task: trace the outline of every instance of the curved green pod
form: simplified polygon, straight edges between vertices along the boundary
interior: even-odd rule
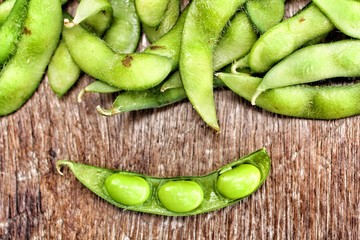
[[[344,118],[360,114],[360,82],[354,84],[327,86],[316,86],[302,85],[290,86],[281,88],[271,89],[263,93],[257,98],[256,105],[270,112],[287,116],[311,119],[335,119]],[[238,74],[218,73],[217,75],[227,87],[240,96],[250,101],[257,87],[263,79],[255,77],[246,74]]]
[[[17,44],[23,33],[24,29],[24,23],[27,16],[29,0],[17,0],[11,10],[4,23],[0,27],[0,66],[4,64],[15,52],[17,47]]]
[[[57,96],[61,97],[66,94],[69,90],[75,83],[78,79],[81,73],[80,69],[72,59],[64,41],[60,39],[60,42],[52,57],[50,62],[48,66],[47,72],[49,85],[52,90]]]
[[[111,5],[113,10],[113,20],[111,25],[105,34],[103,38],[106,43],[115,51],[121,53],[132,53],[137,49],[140,38],[141,32],[141,28],[139,19],[136,13],[135,5],[133,0],[110,0]]]
[[[254,104],[257,97],[263,92],[269,89],[277,88],[286,86],[319,81],[326,79],[338,77],[356,77],[360,76],[360,40],[343,40],[330,43],[317,44],[305,47],[293,53],[270,69],[265,75],[252,98],[252,103]]]
[[[160,83],[171,72],[171,61],[166,57],[153,54],[143,53],[123,54],[119,54],[115,52],[101,39],[97,36],[92,34],[79,25],[69,28],[64,28],[62,36],[72,57],[81,70],[93,77],[121,89],[130,90],[142,90],[150,88]],[[85,42],[88,44],[83,44]]]
[[[228,28],[227,26],[224,33],[220,38],[214,49],[213,56],[213,62],[214,72],[222,68],[238,59],[243,57],[250,52],[251,49],[258,38],[256,33],[250,21],[247,16],[244,12],[239,12],[230,20]]]
[[[6,1],[1,3],[0,6],[0,27],[3,24],[10,13],[16,1],[17,0],[8,0]]]
[[[267,72],[272,66],[311,40],[330,32],[335,28],[331,21],[313,4],[311,3],[302,10],[292,17],[285,20],[266,31],[255,43],[249,55],[249,63],[252,71],[259,73]]]
[[[74,18],[70,17],[64,19],[64,23],[66,27],[70,28],[80,24],[80,22],[84,26],[90,31],[95,33],[96,35],[101,36],[103,35],[105,31],[109,28],[112,23],[113,11],[112,5],[110,4],[109,0],[81,0],[76,10]]]
[[[355,38],[360,39],[360,2],[357,0],[313,0],[313,2],[330,20],[336,27],[338,29],[348,36]]]
[[[191,3],[185,20],[181,43],[181,50],[179,64],[180,75],[188,98],[194,108],[208,126],[212,127],[216,131],[220,130],[218,123],[213,93],[213,68],[212,53],[223,28],[229,20],[235,13],[240,6],[246,1],[244,0],[234,0],[230,1],[218,0],[211,1],[199,0]]]
[[[148,26],[153,27],[155,27],[159,25],[165,14],[168,5],[170,0],[135,0],[135,4],[138,16],[139,16],[141,22]]]
[[[180,57],[181,41],[180,41],[183,30],[185,20],[188,12],[188,8],[185,8],[181,14],[178,20],[173,28],[167,33],[162,37],[153,43],[144,50],[145,53],[149,53],[158,55],[166,57],[171,61],[172,67],[172,71],[178,68],[179,60]]]
[[[28,15],[25,21],[25,29],[27,29],[22,36],[17,46],[17,51],[11,59],[2,70],[0,78],[0,116],[10,114],[18,109],[30,98],[37,88],[43,78],[44,72],[49,62],[51,57],[55,50],[59,40],[63,21],[61,5],[59,0],[49,0],[45,1],[39,0],[31,0],[29,4]]]
[[[157,178],[131,172],[121,171],[106,169],[65,160],[57,161],[56,166],[57,170],[61,173],[61,167],[68,166],[76,178],[90,190],[108,202],[120,208],[128,210],[160,215],[171,216],[187,216],[199,214],[223,208],[236,203],[255,192],[264,182],[269,174],[271,166],[271,161],[269,156],[265,149],[261,149],[232,162],[209,174],[202,176],[185,176],[169,178]],[[258,179],[254,186],[254,179]],[[221,185],[225,182],[229,185]],[[231,198],[227,197],[230,192]],[[222,183],[217,184],[218,180]]]
[[[261,33],[263,33],[280,22],[281,22],[284,16],[285,10],[285,0],[248,0],[245,5],[246,12],[258,31]]]
[[[156,86],[156,87],[149,89],[141,91],[127,91],[119,93],[112,105],[112,107],[108,109],[104,109],[102,106],[97,106],[97,111],[101,114],[106,116],[110,116],[124,112],[134,111],[154,108],[158,108],[186,99],[186,95],[183,87],[174,88],[167,90],[163,92],[160,90],[160,86]],[[97,88],[97,93],[99,90]]]
[[[167,33],[176,23],[180,15],[180,1],[178,0],[169,0],[169,2],[167,8],[161,21],[158,26],[154,27],[150,27],[144,24],[143,23],[143,28],[142,28],[147,38],[151,43],[155,42]]]

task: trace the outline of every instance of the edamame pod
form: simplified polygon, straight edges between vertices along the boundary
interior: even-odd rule
[[[280,22],[283,19],[285,11],[285,0],[247,0],[245,7],[246,11],[254,25],[260,33],[263,33]]]
[[[104,41],[115,51],[119,53],[130,53],[134,52],[137,48],[140,38],[140,22],[135,10],[134,0],[110,0],[111,5],[113,10],[113,21],[111,25],[104,35]]]
[[[126,91],[121,93],[117,96],[110,109],[105,109],[99,106],[97,107],[97,111],[101,114],[106,116],[110,116],[124,112],[155,108],[162,107],[173,103],[178,102],[186,98],[186,95],[183,87],[173,88],[168,90],[164,92],[160,91],[160,86],[156,86],[156,87],[149,89],[141,91]]]
[[[237,59],[244,57],[245,55],[249,53],[252,47],[258,38],[255,32],[251,23],[248,18],[244,12],[239,12],[230,20],[229,26],[225,29],[225,33],[221,36],[214,50],[213,57],[213,66],[215,71],[220,69],[231,63]]]
[[[294,16],[283,21],[270,29],[261,36],[255,43],[249,55],[249,64],[253,72],[263,73],[269,70],[274,65],[281,60],[312,39],[316,38],[332,31],[335,27],[330,21],[314,4],[310,3],[307,7]]]
[[[84,72],[93,77],[121,89],[130,90],[142,90],[150,88],[160,83],[171,72],[171,62],[168,58],[158,55],[145,53],[123,54],[116,54],[103,40],[87,31],[79,25],[70,28],[64,28],[63,33],[63,37],[70,53],[72,57],[77,64]],[[85,42],[88,44],[83,44]]]
[[[78,101],[79,103],[82,102],[82,96],[86,93],[90,92],[101,93],[112,93],[119,92],[120,90],[120,89],[100,81],[94,81],[79,92],[78,97]]]
[[[16,1],[17,0],[8,0],[6,1],[1,3],[0,6],[0,27],[3,24],[10,13]]]
[[[90,190],[102,198],[115,206],[129,210],[153,214],[169,216],[188,216],[203,213],[220,209],[236,203],[253,193],[263,184],[269,174],[271,166],[271,160],[265,149],[260,149],[225,166],[207,175],[196,177],[185,176],[173,178],[157,178],[131,172],[111,170],[64,160],[57,161],[56,167],[61,175],[61,167],[66,166],[70,168],[76,178]]]
[[[20,108],[35,91],[42,79],[45,70],[58,43],[62,26],[62,12],[59,0],[49,0],[45,1],[39,0],[31,0],[29,4],[28,15],[25,21],[25,29],[28,29],[23,34],[17,46],[17,50],[15,54],[2,70],[0,78],[0,116],[9,114]]]
[[[172,67],[172,71],[178,68],[179,59],[180,55],[181,41],[180,41],[183,30],[185,19],[189,8],[185,8],[181,14],[181,15],[174,27],[166,34],[154,43],[147,47],[144,51],[145,53],[149,53],[158,55],[166,57],[171,61]]]
[[[154,27],[158,26],[163,18],[169,2],[171,0],[135,0],[135,4],[138,16],[139,16],[141,22],[148,26],[153,27]]]
[[[140,110],[163,107],[180,101],[186,99],[187,97],[182,84],[179,72],[175,72],[170,78],[174,82],[166,82],[168,88],[164,88],[166,85],[160,85],[150,89],[142,91],[129,91],[121,92],[116,98],[111,108],[109,109],[105,109],[99,106],[97,107],[97,111],[101,114],[108,116],[110,116],[124,112]],[[214,79],[214,87],[220,87],[224,85],[216,76]],[[99,89],[94,89],[94,92],[101,92],[101,88]]]
[[[23,28],[25,19],[27,18],[28,4],[29,0],[17,0],[10,12],[4,23],[0,27],[0,66],[3,64],[13,55],[16,50],[16,46],[24,30]]]
[[[49,85],[53,92],[55,93],[60,97],[67,93],[69,89],[73,86],[80,76],[81,70],[73,60],[66,46],[65,41],[61,40],[54,54],[51,59],[50,63],[49,63],[47,72]]]
[[[360,40],[344,40],[336,42],[312,45],[301,49],[293,53],[270,69],[265,75],[262,81],[255,91],[251,101],[254,106],[257,97],[263,92],[269,89],[304,83],[319,81],[325,79],[339,77],[355,77],[360,76]]]
[[[311,119],[335,119],[344,118],[360,114],[360,83],[355,84],[328,86],[314,86],[302,85],[290,86],[281,88],[271,89],[263,93],[257,98],[256,105],[270,112],[288,116]],[[238,74],[218,73],[217,75],[224,83],[228,87],[235,93],[249,101],[253,95],[257,87],[263,79],[255,77],[246,74]]]
[[[360,39],[360,2],[357,0],[313,0],[314,4],[325,14],[336,27],[338,29],[347,35],[356,38]]]
[[[143,30],[148,40],[152,43],[156,41],[166,34],[176,23],[179,17],[180,13],[180,1],[178,0],[169,0],[168,6],[160,23],[157,27],[150,27],[144,24],[143,25]]]
[[[89,20],[91,21],[90,25],[98,35],[102,35],[103,32],[107,29],[110,24],[113,10],[109,0],[82,0],[77,7],[75,15],[73,20],[65,19],[65,26],[70,27],[77,25],[90,18],[95,16],[96,17]],[[105,26],[102,25],[105,23]],[[100,17],[100,21],[98,20]]]
[[[216,110],[213,94],[213,68],[212,53],[214,48],[223,28],[236,11],[246,0],[233,0],[229,1],[217,0],[212,1],[196,0],[190,3],[189,11],[186,17],[182,36],[179,68],[181,77],[188,99],[204,121],[216,131],[220,130],[217,119]]]

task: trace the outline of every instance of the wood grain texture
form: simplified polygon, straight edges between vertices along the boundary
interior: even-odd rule
[[[0,239],[355,239],[360,239],[360,116],[333,121],[317,121],[289,118],[269,113],[252,106],[228,90],[218,90],[215,96],[222,133],[215,133],[204,124],[189,103],[185,101],[160,109],[126,113],[109,118],[98,115],[94,109],[98,104],[110,106],[113,96],[86,95],[82,103],[77,103],[76,98],[81,88],[92,80],[84,75],[65,97],[59,99],[51,92],[46,77],[32,98],[18,112],[0,119]],[[103,201],[77,182],[68,169],[64,169],[64,177],[55,172],[55,162],[59,159],[70,159],[80,162],[104,167],[127,170],[160,177],[184,175],[200,175],[210,172],[235,159],[265,146],[272,157],[272,169],[269,179],[256,193],[240,203],[218,211],[191,217],[164,217],[121,210]],[[293,15],[305,1],[288,1],[287,16]]]

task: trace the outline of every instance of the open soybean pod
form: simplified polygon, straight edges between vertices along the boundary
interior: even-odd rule
[[[56,165],[58,171],[62,174],[60,170],[61,166],[68,166],[78,180],[96,194],[110,203],[118,207],[128,210],[168,216],[186,216],[204,213],[222,208],[238,202],[242,199],[248,196],[258,189],[264,182],[269,174],[271,166],[271,161],[269,156],[265,149],[260,149],[247,156],[239,159],[205,176],[193,177],[157,178],[131,172],[111,170],[88,165],[75,163],[71,161],[63,160],[58,161]]]

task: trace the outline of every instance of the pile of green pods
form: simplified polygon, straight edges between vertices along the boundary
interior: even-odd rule
[[[109,116],[123,112],[160,107],[188,99],[205,123],[216,131],[220,131],[214,97],[214,88],[226,87],[253,104],[274,113],[296,117],[314,119],[336,119],[360,114],[360,85],[356,79],[360,74],[360,14],[360,2],[356,0],[313,0],[292,16],[285,19],[286,0],[195,0],[185,5],[181,0],[91,0],[73,1],[7,0],[0,2],[0,116],[11,114],[20,108],[33,94],[46,74],[50,87],[59,97],[64,96],[79,78],[82,72],[90,76],[95,80],[77,94],[80,102],[84,93],[93,92],[104,94],[118,94],[111,108],[97,107],[98,113]],[[66,12],[73,9],[73,16]],[[47,11],[47,4],[52,7]],[[144,44],[144,36],[148,44]],[[334,40],[335,32],[338,37]]]

